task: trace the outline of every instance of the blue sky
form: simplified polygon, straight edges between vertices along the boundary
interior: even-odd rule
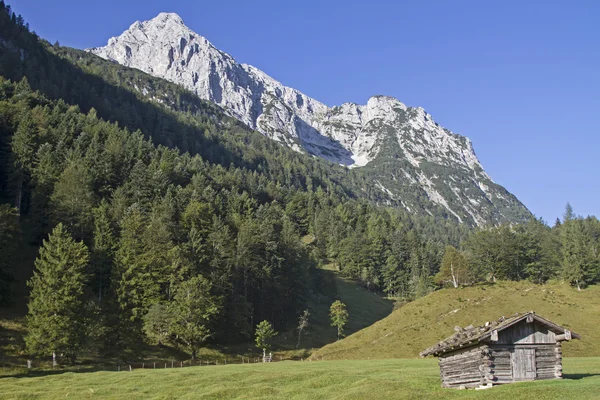
[[[439,123],[453,131],[470,137],[483,166],[493,179],[513,193],[535,214],[552,223],[569,200],[578,214],[600,216],[600,22],[600,1],[445,1],[333,1],[273,1],[107,0],[99,2],[67,0],[6,0],[40,36],[67,46],[82,48],[105,45],[109,37],[119,35],[135,21],[149,19],[162,11],[178,12],[187,25],[241,62],[252,64],[277,79],[329,105],[337,105],[349,101],[365,103],[370,96],[380,94],[394,96],[410,106],[422,106]]]

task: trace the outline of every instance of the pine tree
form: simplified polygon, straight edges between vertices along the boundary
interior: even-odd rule
[[[33,276],[28,283],[31,288],[30,300],[28,305],[29,311],[27,318],[28,326],[28,332],[26,338],[27,349],[32,354],[43,356],[52,355],[54,365],[58,354],[64,354],[73,362],[85,340],[84,288],[87,280],[86,269],[89,258],[89,252],[84,243],[75,241],[60,223],[44,241],[39,255],[35,262],[36,269]]]
[[[19,230],[17,210],[11,207],[7,204],[0,204],[0,304],[4,303],[10,299],[10,285],[13,278],[12,274],[16,256],[16,251],[19,240],[20,228]]]
[[[148,312],[144,317],[144,332],[151,342],[158,344],[160,346],[165,344],[173,332],[173,313],[169,306],[162,303],[156,303],[151,306]]]
[[[98,301],[102,301],[103,296],[108,289],[110,280],[110,276],[114,261],[114,255],[117,245],[111,219],[109,213],[110,206],[107,202],[103,200],[98,207],[93,210],[94,220],[94,228],[93,245],[91,259],[93,282],[92,289],[97,291]]]
[[[80,239],[84,239],[90,236],[92,223],[92,210],[95,201],[91,186],[91,180],[88,169],[83,165],[81,160],[70,162],[61,175],[55,185],[51,200],[53,207],[53,212],[55,221],[64,223],[76,238]]]

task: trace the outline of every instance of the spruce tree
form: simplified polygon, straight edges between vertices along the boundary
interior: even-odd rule
[[[13,266],[15,261],[16,251],[20,232],[18,224],[18,217],[16,209],[7,204],[0,204],[0,304],[6,302],[10,297],[10,284],[13,278],[12,275]]]
[[[60,223],[53,231],[40,249],[40,253],[35,262],[35,273],[28,283],[31,288],[30,300],[28,305],[29,311],[27,318],[28,332],[26,338],[27,350],[32,354],[42,356],[53,355],[53,366],[56,362],[56,354],[65,354],[73,363],[85,339],[84,289],[87,279],[86,272],[89,256],[89,251],[83,242],[76,242]]]

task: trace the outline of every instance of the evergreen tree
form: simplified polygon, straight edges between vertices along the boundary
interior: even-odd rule
[[[29,311],[27,318],[28,330],[26,341],[28,351],[32,354],[43,356],[52,355],[55,364],[57,354],[65,354],[70,360],[74,361],[85,340],[86,330],[84,325],[85,317],[84,289],[87,280],[86,269],[89,258],[88,248],[81,242],[76,242],[60,223],[41,247],[39,256],[35,263],[36,269],[33,276],[28,284],[31,288],[30,300],[28,305]]]
[[[6,303],[11,297],[10,289],[13,276],[14,265],[16,261],[16,252],[19,241],[20,227],[19,229],[17,210],[11,207],[7,204],[0,204],[0,304]]]
[[[92,183],[88,169],[78,161],[71,161],[61,175],[55,185],[51,200],[53,207],[54,220],[58,222],[63,222],[77,239],[86,239],[90,236],[93,217],[92,212],[95,203],[94,194],[91,187]]]
[[[155,303],[150,307],[148,312],[144,317],[144,332],[151,342],[160,345],[158,346],[164,345],[173,333],[174,323],[173,318],[174,314],[167,304],[160,303]]]
[[[104,199],[98,207],[93,210],[94,222],[93,244],[91,258],[92,274],[92,289],[97,292],[98,301],[102,301],[102,299],[109,287],[110,281],[110,277],[114,261],[114,257],[117,246],[115,235],[112,224],[111,218],[109,214],[110,206]]]

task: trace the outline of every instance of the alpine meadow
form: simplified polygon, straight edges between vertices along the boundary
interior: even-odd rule
[[[482,392],[442,389],[435,359],[416,360],[420,352],[454,333],[532,310],[560,325],[565,342],[557,356],[563,361],[562,379],[500,386],[482,393],[491,398],[595,398],[600,382],[600,221],[594,216],[581,216],[567,203],[563,215],[550,224],[532,214],[518,198],[491,179],[475,154],[471,140],[440,126],[422,107],[411,107],[390,96],[371,96],[365,104],[346,103],[331,107],[279,82],[254,66],[240,63],[188,27],[178,14],[162,12],[150,20],[138,22],[104,46],[81,50],[46,41],[4,1],[0,0],[0,399],[99,398],[477,398]],[[582,337],[571,342],[571,330]]]

